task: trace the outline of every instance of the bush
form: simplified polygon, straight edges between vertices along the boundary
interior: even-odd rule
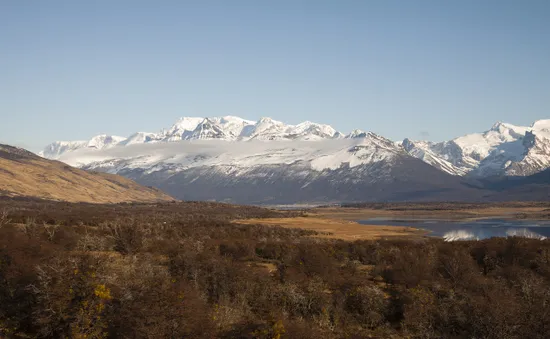
[[[550,328],[550,241],[517,238],[448,243],[433,238],[418,242],[390,240],[346,242],[311,238],[312,232],[259,225],[239,225],[234,219],[253,217],[257,218],[293,215],[256,208],[210,203],[127,204],[111,205],[72,204],[29,200],[0,199],[0,211],[9,210],[9,222],[1,222],[0,235],[0,337],[65,338],[360,338],[545,338]]]

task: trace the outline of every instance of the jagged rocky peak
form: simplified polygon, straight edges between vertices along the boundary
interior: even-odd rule
[[[497,123],[493,125],[491,129],[484,134],[490,134],[491,132],[495,132],[501,135],[501,139],[507,140],[511,138],[514,139],[521,138],[526,132],[529,128],[501,122],[497,122]]]
[[[273,120],[272,118],[266,117],[261,117],[255,125],[254,130],[254,134],[259,134],[267,131],[268,132],[283,132],[285,127],[285,124],[279,121]]]
[[[452,174],[459,175],[484,176],[515,175],[529,175],[548,168],[550,164],[550,134],[546,128],[550,126],[550,120],[539,120],[529,127],[519,126],[502,122],[498,122],[485,132],[471,134],[440,143],[415,142],[404,145],[409,154],[433,165]]]
[[[219,117],[184,117],[179,119],[169,128],[158,133],[138,132],[127,138],[105,135],[100,135],[86,141],[64,142],[56,142],[46,147],[42,153],[45,157],[57,159],[66,153],[85,148],[101,149],[126,146],[135,144],[173,142],[189,140],[254,141],[316,141],[346,139],[369,139],[370,144],[365,145],[387,148],[397,147],[411,156],[419,159],[449,174],[461,176],[467,175],[478,176],[511,175],[521,175],[527,175],[550,167],[550,119],[538,120],[528,127],[519,126],[502,122],[498,122],[484,132],[470,134],[450,140],[436,143],[427,141],[406,139],[398,144],[371,132],[355,130],[344,136],[331,126],[307,121],[294,125],[281,122],[268,117],[263,117],[257,121],[246,120],[235,116],[227,115]],[[360,142],[357,147],[364,148]]]
[[[359,129],[356,129],[347,135],[346,134],[346,138],[364,138],[367,136],[367,132],[364,131]]]
[[[204,140],[219,139],[223,139],[227,140],[231,138],[231,135],[225,132],[214,119],[206,118],[201,121],[192,132],[188,131],[184,132],[182,139],[187,140],[198,140],[196,139]]]
[[[531,131],[527,131],[524,137],[523,138],[523,142],[522,142],[525,148],[530,148],[534,146],[536,141],[536,137],[534,133]]]
[[[124,137],[107,135],[105,134],[101,134],[103,135],[99,135],[95,136],[88,141],[87,146],[89,148],[103,149],[103,148],[115,146],[117,144],[127,139]]]
[[[312,134],[318,136],[322,138],[333,138],[342,135],[332,127],[330,125],[314,123],[309,121],[305,121],[295,126],[294,132],[298,134]]]
[[[48,158],[58,159],[63,153],[87,147],[98,149],[117,146],[125,146],[142,143],[159,142],[173,142],[185,140],[224,140],[228,141],[265,140],[317,140],[341,138],[342,134],[330,126],[307,121],[296,125],[289,125],[268,117],[263,117],[257,121],[253,121],[230,115],[219,117],[181,117],[172,126],[157,133],[145,132],[138,132],[131,135],[127,138],[105,135],[98,135],[87,141],[65,142],[55,142],[47,146],[41,154]]]
[[[128,137],[127,139],[119,143],[119,145],[124,146],[129,146],[127,145],[146,143],[159,141],[159,136],[157,133],[141,132],[137,132]]]
[[[414,142],[407,138],[405,138],[401,144],[406,151],[411,151],[415,146]]]
[[[490,130],[495,131],[501,132],[501,133],[513,127],[513,125],[504,123],[505,122],[498,121],[492,126]]]
[[[205,119],[202,117],[180,117],[174,124],[171,128],[172,129],[193,130],[197,127],[198,124],[200,123]]]
[[[164,141],[177,141],[182,140],[184,133],[194,131],[197,127],[205,118],[193,117],[183,117],[178,119],[175,124],[165,131],[160,133]]]

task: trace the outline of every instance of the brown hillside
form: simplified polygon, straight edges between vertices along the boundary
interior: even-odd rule
[[[12,196],[29,196],[47,199],[75,202],[111,203],[134,201],[138,202],[168,200],[173,199],[159,190],[142,186],[130,180],[117,175],[93,172],[89,172],[72,167],[60,162],[45,159],[23,149],[0,144],[0,194]]]

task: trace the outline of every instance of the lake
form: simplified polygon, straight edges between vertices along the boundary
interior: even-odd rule
[[[530,220],[488,219],[483,219],[467,221],[457,221],[426,219],[411,219],[405,220],[401,219],[381,218],[374,218],[371,219],[357,221],[362,224],[371,225],[405,226],[423,229],[429,231],[429,236],[440,237],[447,241],[466,240],[477,240],[495,237],[508,237],[515,236],[531,238],[543,240],[550,237],[550,220],[540,221]]]

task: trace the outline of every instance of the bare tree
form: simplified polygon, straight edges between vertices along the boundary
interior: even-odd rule
[[[4,209],[0,214],[0,229],[4,226],[10,223],[11,221],[9,218],[9,211],[6,209]]]
[[[24,225],[23,226],[23,230],[26,235],[30,238],[36,236],[37,234],[38,228],[36,223],[36,219],[33,217],[28,217],[26,220]]]
[[[57,231],[59,227],[59,225],[46,225],[48,224],[44,222],[43,225],[45,231],[48,237],[49,242],[50,241],[54,241],[53,240]]]

